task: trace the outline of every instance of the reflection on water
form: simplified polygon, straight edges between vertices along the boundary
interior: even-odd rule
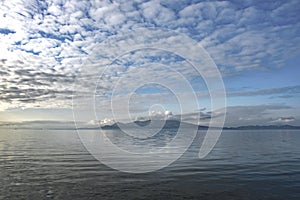
[[[212,152],[203,160],[198,159],[199,145],[202,139],[201,132],[187,152],[177,161],[166,168],[153,173],[143,174],[129,174],[116,171],[101,164],[90,155],[81,143],[77,134],[73,131],[10,130],[0,130],[0,137],[0,199],[83,199],[87,198],[112,199],[233,199],[300,199],[300,131],[275,130],[253,131],[224,131],[219,141]],[[150,145],[161,145],[172,136],[172,132],[168,132],[157,144],[153,143]],[[114,142],[121,143],[125,140],[120,140],[116,131],[111,132]],[[126,158],[119,162],[126,162]]]

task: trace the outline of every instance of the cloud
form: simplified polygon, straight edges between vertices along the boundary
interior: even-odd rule
[[[100,125],[111,125],[115,123],[116,122],[112,119],[105,118],[102,120],[100,120]]]
[[[75,129],[75,125],[73,121],[58,121],[52,120],[54,121],[44,120],[41,120],[37,121],[31,121],[13,122],[1,122],[0,120],[0,127],[3,128],[12,128],[31,129]],[[81,126],[86,124],[83,122],[78,122],[77,124]]]
[[[150,110],[149,113],[149,119],[154,120],[162,120],[173,119],[174,117],[172,111],[168,110],[163,111],[157,110]],[[145,118],[144,116],[143,118]]]
[[[269,123],[271,122],[269,121],[274,121],[273,116],[274,116],[274,112],[278,114],[279,113],[291,113],[292,107],[284,105],[255,105],[251,106],[231,106],[227,107],[226,119],[225,126],[233,126],[254,125],[265,125]]]
[[[299,8],[297,0],[281,2],[266,2],[247,1],[243,2],[217,1],[202,2],[168,1],[98,1],[94,0],[88,1],[51,1],[21,0],[11,1],[5,0],[0,3],[0,61],[1,110],[13,107],[71,107],[72,88],[74,81],[86,58],[90,55],[97,44],[118,33],[141,27],[167,28],[185,34],[204,46],[217,64],[224,75],[254,68],[269,69],[283,65],[286,59],[299,54],[299,46],[300,40],[298,32],[299,28]],[[136,71],[135,77],[141,78],[123,82],[124,92],[147,78],[147,73],[130,66],[122,68],[119,66],[131,62],[125,55],[119,65],[115,64],[107,79],[102,79],[100,94],[106,96],[122,72],[128,74],[129,70]],[[147,57],[138,52],[130,58],[136,58],[131,65],[147,63],[155,61],[167,65],[171,65],[189,80],[193,80],[195,72],[187,66],[183,66],[184,61],[174,57],[166,59],[167,55],[157,52]],[[290,93],[299,89],[295,88],[283,88],[249,92],[231,93],[232,96],[244,96],[268,94]],[[178,77],[173,71],[156,67],[156,74],[158,78],[164,80],[171,85],[180,85],[176,81]],[[83,92],[92,87],[91,82],[97,79],[92,78],[81,87]],[[163,37],[157,39],[166,40]]]
[[[220,116],[216,113],[209,111],[207,112],[198,112],[184,113],[179,115],[175,115],[175,118],[180,119],[185,122],[198,123],[200,125],[208,125],[210,121],[213,117],[217,117]]]
[[[250,96],[263,95],[267,95],[284,94],[290,94],[295,95],[300,93],[300,85],[295,85],[297,86],[292,86],[277,88],[266,89],[260,90],[251,91],[235,92],[230,92],[226,95],[230,97],[245,96]],[[282,95],[278,97],[287,98],[291,97],[291,95],[286,95],[282,96]]]
[[[215,21],[210,19],[214,32],[208,35],[200,33],[207,30],[205,28],[201,31],[191,27],[196,32],[200,32],[199,37],[203,36],[200,43],[203,44],[219,66],[224,66],[224,73],[232,68],[233,71],[237,71],[255,68],[271,68],[275,66],[283,65],[285,59],[291,56],[296,56],[299,52],[299,47],[292,42],[300,40],[296,34],[299,24],[295,23],[296,16],[282,14],[274,14],[279,10],[294,13],[298,10],[297,6],[291,7],[296,1],[281,3],[268,7],[260,6],[264,3],[257,3],[251,2],[246,6],[237,3],[227,2],[222,3],[211,2],[207,3],[214,7],[218,10],[218,17]],[[199,27],[204,28],[200,25],[204,21],[200,21]],[[242,7],[247,7],[244,9],[239,9]],[[286,23],[279,23],[283,21]]]
[[[153,22],[158,25],[163,25],[170,22],[171,21],[175,20],[175,16],[174,12],[166,7],[162,6],[160,3],[160,1],[154,0],[152,1],[146,2],[144,3],[140,6],[143,10],[143,14],[144,18],[148,21]]]
[[[269,122],[272,123],[289,123],[295,121],[295,117],[279,117],[281,118],[277,118],[276,120]]]

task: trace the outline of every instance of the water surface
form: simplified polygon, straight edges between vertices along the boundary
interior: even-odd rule
[[[130,174],[116,171],[101,164],[85,149],[75,131],[55,130],[17,130],[1,129],[0,134],[0,199],[127,199],[251,199],[300,199],[300,130],[278,130],[224,131],[213,151],[204,159],[198,159],[199,144],[202,137],[197,138],[188,151],[178,160],[166,168],[155,172],[144,174]]]

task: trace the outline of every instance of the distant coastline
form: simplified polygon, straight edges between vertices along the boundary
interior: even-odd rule
[[[300,129],[300,126],[295,126],[284,124],[286,125],[264,125],[266,126],[258,125],[239,126],[237,127],[224,127],[221,129],[225,130],[278,130],[276,129],[285,130],[296,130]],[[170,129],[177,128],[181,125],[180,124],[184,127],[193,127],[197,126],[197,125],[190,124],[185,122],[181,122],[176,120],[167,120],[164,126],[162,127],[165,129]],[[101,129],[108,130],[119,129],[118,123],[115,123],[111,125],[107,125],[100,127]],[[207,130],[209,127],[207,126],[198,125],[198,126],[198,130]],[[148,122],[143,122],[139,121],[133,122],[141,126],[145,126],[142,124],[147,123],[149,123],[150,120],[146,121]],[[212,128],[216,129],[220,129],[219,127],[210,127]],[[130,122],[128,127],[130,127],[131,123]]]
[[[145,120],[147,121],[137,121],[129,123],[123,123],[117,122],[110,125],[96,126],[91,126],[71,127],[71,124],[67,127],[63,127],[61,126],[57,127],[53,126],[53,127],[42,126],[37,127],[17,125],[18,124],[10,125],[9,123],[0,125],[0,128],[7,129],[21,129],[44,130],[101,130],[119,130],[121,127],[126,129],[126,128],[130,129],[140,127],[145,127],[151,123],[150,128],[157,128],[161,126],[164,129],[178,129],[180,126],[184,128],[196,128],[199,130],[208,130],[208,126],[199,125],[195,125],[190,123],[184,122],[177,120],[166,120],[163,125],[157,121]],[[225,130],[300,130],[300,126],[294,126],[285,124],[283,125],[252,125],[233,127],[226,127],[226,126],[221,129]],[[219,127],[210,127],[213,129],[220,129]]]

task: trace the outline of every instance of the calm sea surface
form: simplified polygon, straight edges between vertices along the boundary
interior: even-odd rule
[[[188,151],[178,160],[166,168],[155,172],[144,174],[130,174],[116,171],[101,164],[85,149],[75,131],[51,130],[8,130],[2,129],[0,133],[0,199],[115,199],[119,200],[124,199],[128,200],[133,199],[296,199],[300,199],[300,130],[263,130],[241,131],[224,131],[212,152],[204,159],[198,159],[199,144],[202,137],[198,137]]]

